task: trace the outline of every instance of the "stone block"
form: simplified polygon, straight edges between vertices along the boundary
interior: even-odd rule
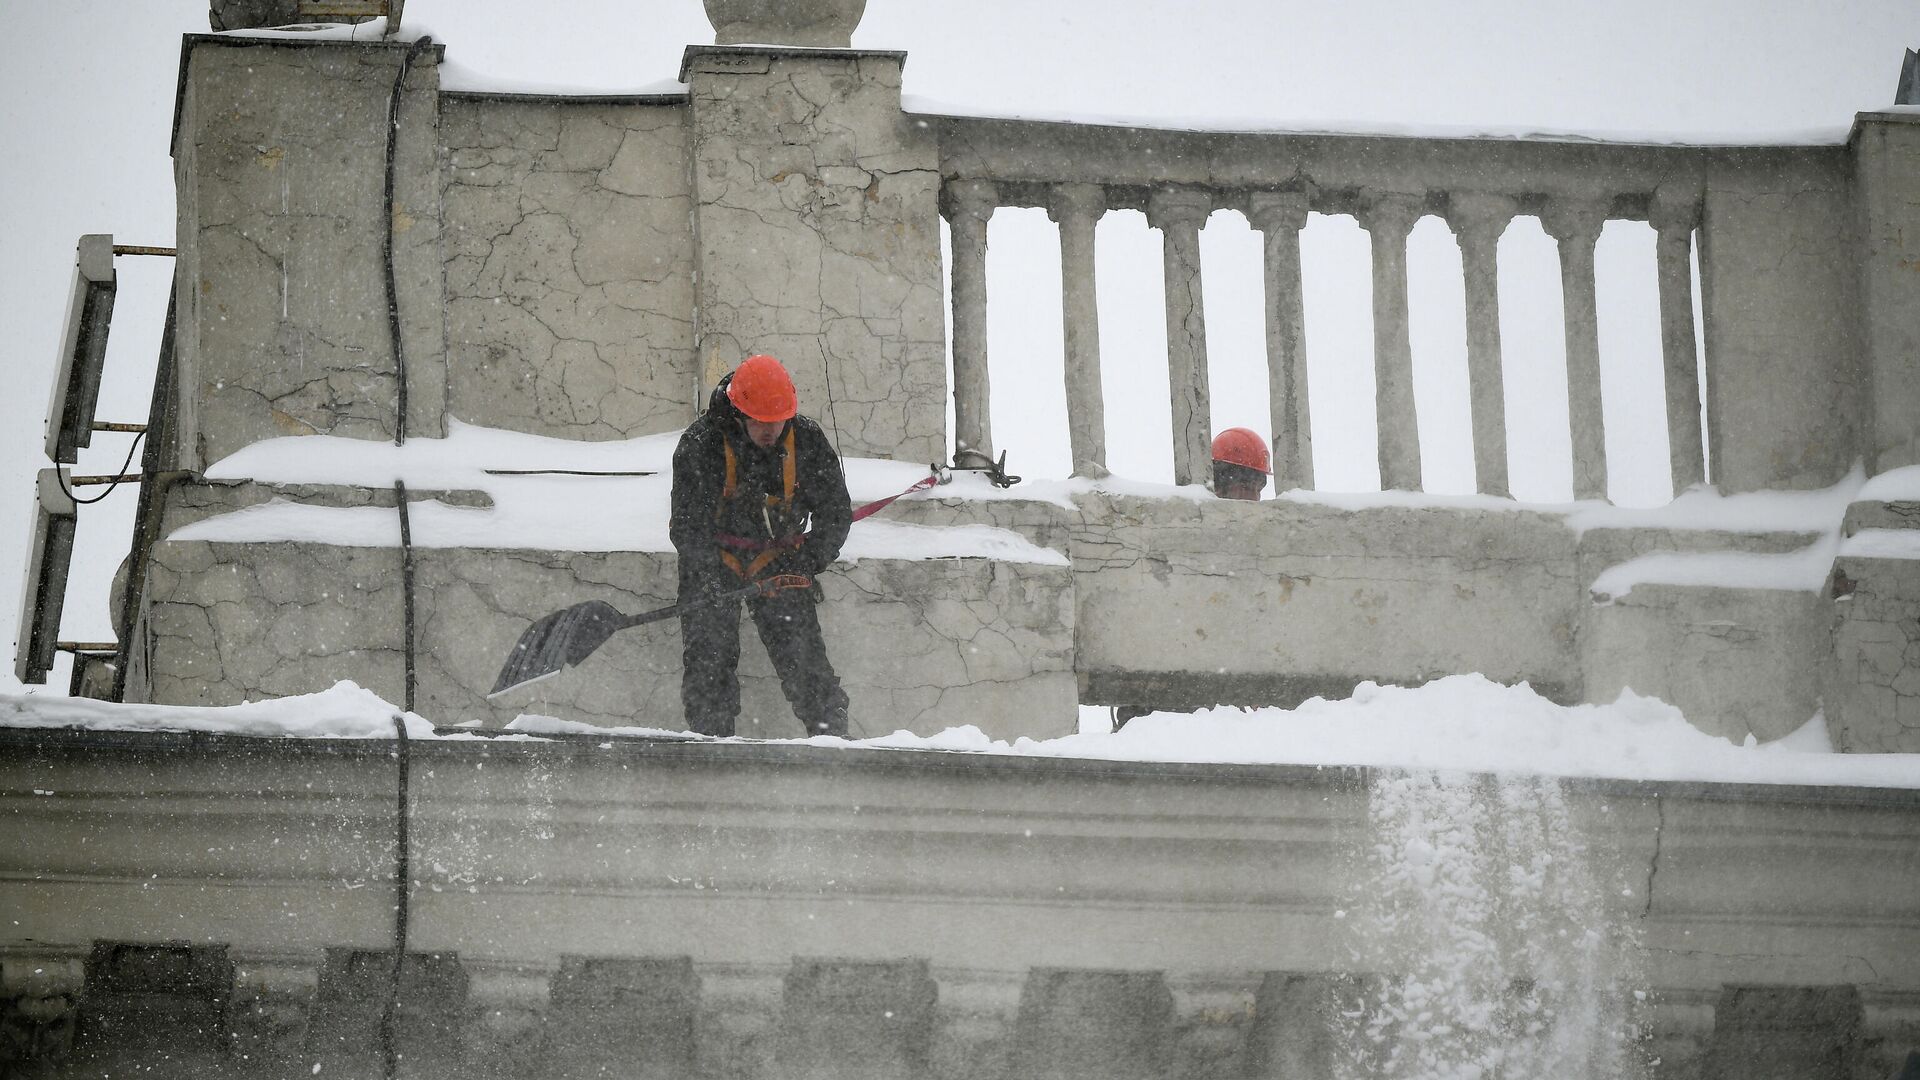
[[[1703,1064],[1701,1080],[1856,1080],[1860,1053],[1860,1032],[1863,1010],[1859,992],[1854,986],[1797,987],[1765,986],[1725,986],[1716,1005],[1714,1029]]]
[[[785,980],[775,1070],[778,1080],[902,1080],[923,1076],[928,1068],[938,990],[925,960],[874,962],[796,958]]]
[[[701,987],[689,957],[616,958],[565,956],[551,983],[547,1031],[546,1074],[559,1078],[638,1078],[642,1080],[672,1080],[692,1074],[696,1057],[696,1019],[699,1012]]]
[[[1264,1080],[1314,1080],[1335,1075],[1338,1006],[1341,980],[1329,974],[1265,973],[1257,993],[1253,1024],[1248,1035],[1246,1077]]]
[[[1549,696],[1564,697],[1578,681],[1574,642],[1573,534],[1554,517],[1523,512],[1387,508],[1357,511],[1291,501],[1151,500],[1117,495],[1082,498],[1084,519],[1071,538],[1078,630],[1076,661],[1091,703],[1190,708],[1214,703],[1291,705],[1313,694],[1343,695],[1362,680],[1416,684],[1451,673],[1476,670],[1500,682],[1529,681]]]
[[[1914,207],[1920,204],[1920,125],[1910,113],[1864,113],[1857,118],[1858,132],[1850,144],[1855,174],[1863,316],[1861,320],[1871,415],[1867,462],[1872,473],[1920,462],[1920,272],[1920,232],[1914,228]]]
[[[121,1072],[158,1078],[202,1076],[225,1063],[228,1046],[228,1006],[233,993],[234,969],[225,945],[153,944],[96,941],[86,961],[86,984],[79,1004],[75,1056],[81,1068],[107,1075]]]
[[[1898,559],[1868,559],[1842,556],[1836,563],[1832,612],[1829,676],[1824,687],[1829,729],[1838,749],[1857,752],[1920,752],[1920,562]]]
[[[1643,584],[1607,602],[1588,602],[1579,644],[1587,701],[1610,703],[1625,689],[1674,704],[1699,729],[1740,742],[1750,734],[1763,741],[1779,738],[1807,724],[1822,708],[1821,680],[1833,603],[1821,594],[1800,591]]]
[[[1037,968],[1031,971],[1021,998],[1014,1039],[1011,1074],[1041,1080],[1158,1080],[1166,1074],[1173,1024],[1173,1001],[1162,972],[1103,971]]]
[[[327,948],[309,1033],[308,1054],[326,1075],[378,1075],[384,1059],[383,1021],[388,1001],[393,999],[392,1043],[403,1077],[436,1078],[461,1076],[466,1066],[464,1048],[469,979],[456,954],[407,953],[395,988],[393,977],[394,954],[390,951]]]

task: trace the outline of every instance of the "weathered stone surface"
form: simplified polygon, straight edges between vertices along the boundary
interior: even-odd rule
[[[1920,752],[1920,561],[1842,557],[1836,564],[1834,591],[1840,594],[1830,601],[1832,679],[1826,686],[1829,727],[1838,749],[1861,752]]]
[[[900,728],[926,733],[971,723],[998,737],[1068,734],[1075,723],[1072,577],[1066,567],[969,559],[917,561],[863,560],[825,576],[821,616],[830,654],[851,696],[853,734],[880,735]],[[186,541],[157,545],[148,588],[146,695],[157,703],[210,704],[317,691],[349,678],[399,704],[404,698],[404,630],[399,549]],[[528,712],[600,724],[682,728],[680,638],[671,621],[618,634],[578,668],[491,701],[485,697],[514,643],[531,621],[571,603],[601,598],[628,612],[672,604],[677,586],[672,554],[568,553],[416,549],[416,710],[443,725],[477,718],[498,725]],[[750,623],[743,620],[741,735],[783,738],[801,735]],[[182,521],[207,512],[203,504],[180,512]],[[251,486],[234,494],[243,500],[261,497]]]
[[[1774,589],[1748,589],[1642,584],[1624,596],[1589,606],[1581,626],[1580,651],[1587,701],[1610,702],[1626,689],[1676,705],[1694,726],[1738,743],[1751,735],[1763,741],[1779,738],[1802,727],[1820,711],[1822,662],[1828,649],[1831,602],[1821,594]]]
[[[1856,316],[1859,269],[1846,241],[1854,226],[1853,207],[1843,178],[1811,162],[1774,174],[1753,173],[1722,177],[1707,190],[1699,233],[1702,299],[1707,360],[1706,408],[1712,479],[1724,491],[1823,487],[1838,481],[1861,455],[1865,406]]]
[[[180,444],[186,467],[201,468],[252,442],[280,435],[320,433],[391,439],[399,428],[397,372],[387,309],[382,241],[389,228],[384,182],[388,103],[408,46],[382,43],[208,43],[189,37],[175,157],[181,208],[176,357]],[[400,107],[392,225],[395,275],[408,389],[407,431],[424,435],[443,431],[446,395],[442,302],[437,49],[414,53]]]
[[[689,48],[683,75],[689,86],[696,251],[700,384],[707,388],[750,353],[771,353],[792,370],[804,412],[819,418],[843,454],[932,462],[945,456],[943,282],[939,242],[937,149],[929,131],[900,112],[901,53],[818,52],[709,46]]]
[[[443,105],[446,155],[447,319],[451,413],[471,423],[577,439],[623,438],[680,428],[693,419],[696,389],[693,341],[693,256],[685,107],[643,104],[568,104],[449,97]]]
[[[1920,204],[1920,125],[1910,113],[1867,113],[1858,118],[1858,133],[1851,143],[1857,187],[1855,204],[1859,217],[1862,333],[1871,416],[1867,452],[1869,467],[1876,472],[1920,462],[1920,231],[1913,226],[1914,207]]]
[[[163,945],[96,941],[87,960],[85,993],[81,996],[75,1050],[76,1066],[96,1075],[133,1074],[161,1078],[202,1076],[225,1061],[228,1035],[228,1010],[234,982],[234,965],[224,945],[198,946],[179,941]]]
[[[1172,1043],[1173,1001],[1162,972],[1037,969],[1030,974],[1022,997],[1011,1056],[1015,1075],[1044,1077],[1048,1080],[1151,1080],[1165,1075]]]
[[[1852,1080],[1859,1075],[1862,1006],[1858,990],[1851,986],[1813,987],[1729,986],[1722,990],[1716,1009],[1714,1032],[1702,1067],[1702,1080]]]
[[[879,1080],[925,1075],[928,1068],[938,990],[925,961],[865,962],[796,959],[785,981],[775,1075],[783,1080]]]
[[[1088,498],[1072,543],[1079,630],[1076,663],[1095,682],[1110,678],[1115,688],[1091,700],[1124,704],[1144,676],[1176,674],[1190,686],[1159,685],[1147,692],[1170,695],[1169,705],[1286,702],[1367,680],[1416,683],[1454,672],[1478,671],[1499,682],[1527,680],[1548,694],[1566,694],[1576,687],[1574,537],[1556,518],[1522,512],[1490,515],[1445,509],[1346,511],[1287,502],[1157,501],[1117,496]]]

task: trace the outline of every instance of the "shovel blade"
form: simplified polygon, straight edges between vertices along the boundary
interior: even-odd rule
[[[512,649],[489,696],[494,697],[520,686],[551,675],[585,660],[617,631],[632,623],[629,619],[608,603],[596,600],[581,603],[543,617],[529,626]]]

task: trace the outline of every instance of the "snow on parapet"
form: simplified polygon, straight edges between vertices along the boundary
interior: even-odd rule
[[[1111,734],[1082,734],[1047,740],[995,741],[969,725],[922,737],[904,731],[859,741],[826,736],[774,742],[869,750],[967,752],[989,755],[1121,761],[1428,769],[1483,773],[1648,780],[1920,788],[1920,754],[1835,754],[1819,715],[1793,734],[1769,744],[1735,743],[1698,731],[1671,705],[1625,692],[1612,704],[1563,706],[1544,699],[1527,685],[1501,686],[1477,674],[1449,676],[1411,689],[1362,682],[1346,700],[1312,699],[1293,709],[1210,708],[1191,714],[1150,714]],[[61,728],[137,732],[193,732],[297,738],[364,739],[393,737],[392,719],[400,710],[350,682],[321,693],[221,708],[127,705],[78,699],[0,696],[0,727]],[[640,727],[602,728],[529,714],[508,725],[509,739],[528,740],[547,735],[593,735],[609,750],[624,738],[670,738],[695,742],[750,743]],[[433,728],[422,717],[406,714],[408,738],[470,740],[489,736]]]
[[[475,490],[488,494],[492,507],[463,507],[426,498],[410,504],[411,538],[417,547],[538,550],[667,552],[673,550],[668,531],[671,459],[679,432],[600,442],[568,440],[473,426],[450,420],[447,439],[411,439],[405,444],[327,436],[286,437],[253,444],[208,468],[207,478],[289,485],[331,485],[388,490],[400,479],[414,490]],[[176,529],[167,540],[242,543],[303,542],[348,547],[394,547],[401,543],[397,515],[386,508],[323,506],[279,498]],[[985,525],[933,528],[874,519],[855,523],[842,557],[916,560],[977,557],[1004,561],[1066,566],[1065,555],[1034,544],[1013,531]],[[844,462],[850,491],[856,504],[894,495],[928,474],[928,465],[852,457]],[[1062,501],[1064,497],[998,489],[978,476],[961,474],[926,499]]]
[[[1013,120],[1221,134],[1336,135],[1439,139],[1472,139],[1650,146],[1840,146],[1848,143],[1850,124],[1776,130],[1559,129],[1532,125],[1444,125],[1365,120],[1295,120],[1233,116],[1128,116],[987,108],[914,95],[902,95],[902,109],[912,115]]]

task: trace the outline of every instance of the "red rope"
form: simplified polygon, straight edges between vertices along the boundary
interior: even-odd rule
[[[901,497],[920,491],[929,489],[937,483],[939,478],[937,474],[931,474],[897,494],[859,507],[853,511],[852,520],[857,522],[883,509]]]

